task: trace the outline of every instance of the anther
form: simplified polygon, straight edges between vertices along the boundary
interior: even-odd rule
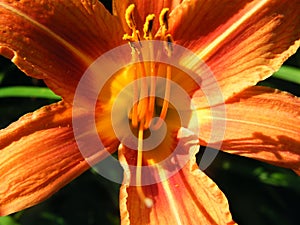
[[[135,29],[136,26],[135,23],[133,15],[133,10],[135,9],[135,5],[134,4],[130,4],[132,5],[129,5],[125,12],[125,18],[126,22],[130,29],[133,29],[131,30]]]
[[[163,38],[165,36],[165,32],[169,29],[168,20],[169,8],[166,8],[162,9],[162,10],[159,17],[159,21],[160,25],[162,28],[162,32],[163,36],[162,34]]]
[[[126,40],[131,42],[135,41],[139,41],[141,46],[141,41],[139,32],[136,28],[136,24],[134,20],[133,11],[135,9],[135,5],[134,4],[130,4],[132,5],[129,5],[125,12],[125,20],[128,26],[132,31],[132,34],[130,35],[126,34],[123,36],[123,40]]]
[[[147,40],[152,39],[152,32],[155,15],[153,14],[151,14],[146,17],[146,21],[143,28],[144,34],[144,38]]]

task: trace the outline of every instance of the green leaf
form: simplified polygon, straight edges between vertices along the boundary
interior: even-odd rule
[[[259,167],[255,169],[253,173],[261,182],[275,186],[282,187],[284,187],[292,189],[298,192],[299,192],[300,178],[297,176],[293,174],[276,172],[272,172],[268,171],[261,167]]]
[[[19,86],[14,86],[10,87],[6,87],[0,88],[0,98],[14,97],[39,98],[44,98],[49,99],[60,100],[61,98],[62,97],[58,96],[52,92],[49,88],[43,87],[20,86]]]
[[[2,216],[4,217],[0,217],[0,225],[18,225],[20,224],[16,222],[12,217],[8,216]]]
[[[65,225],[66,225],[66,224],[63,218],[56,215],[50,212],[43,212],[42,214],[42,218],[48,222],[49,222],[49,224]]]
[[[287,66],[282,66],[279,71],[275,72],[273,75],[274,78],[276,78],[284,80],[298,84],[300,84],[300,69],[295,67]]]

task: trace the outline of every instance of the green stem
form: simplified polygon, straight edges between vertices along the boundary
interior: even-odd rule
[[[298,84],[300,84],[300,69],[299,69],[295,67],[287,66],[282,66],[279,71],[275,72],[273,75],[274,78],[276,78],[284,80]]]
[[[11,87],[6,87],[0,88],[0,98],[14,97],[33,98],[43,98],[56,100],[60,100],[61,98],[62,97],[58,96],[55,94],[49,89],[45,87],[41,87],[23,86],[13,86]]]

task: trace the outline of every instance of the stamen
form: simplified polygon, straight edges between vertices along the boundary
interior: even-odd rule
[[[133,98],[134,103],[132,111],[132,125],[133,127],[137,127],[138,125],[138,101],[137,103],[138,99],[138,85],[136,81],[137,77],[137,69],[138,68],[134,67],[134,85],[133,89],[134,88],[133,92],[134,94],[133,96],[134,100]]]
[[[146,116],[145,127],[146,129],[150,127],[151,120],[153,116],[154,112],[155,104],[155,96],[156,82],[156,78],[152,73],[151,75],[151,86],[149,99],[148,112]],[[151,71],[153,67],[154,68],[155,65],[151,65]],[[151,64],[153,64],[152,62]]]
[[[166,117],[168,109],[170,96],[171,82],[171,66],[169,65],[167,65],[167,71],[166,80],[165,93],[162,108],[160,115],[160,121],[159,119],[155,125],[154,125],[152,129],[155,130],[159,129],[163,123]]]
[[[151,72],[153,72],[153,74],[151,74],[151,84],[150,95],[149,100],[148,113],[146,117],[146,121],[145,125],[148,129],[149,128],[154,111],[155,98],[155,94],[156,82],[155,73],[158,69],[159,64],[153,63],[151,63]],[[169,8],[163,8],[159,16],[159,21],[161,28],[161,40],[167,41],[168,46],[165,48],[167,48],[168,56],[171,57],[171,52],[172,54],[173,49],[170,43],[174,42],[173,41],[171,35],[166,35],[167,30],[169,29],[168,18]],[[155,124],[153,129],[157,129],[161,126],[163,121],[166,116],[168,107],[168,101],[170,93],[170,81],[168,80],[168,76],[170,77],[169,79],[171,79],[171,68],[169,65],[167,68],[167,80],[165,93],[165,97],[160,117],[163,120],[159,120],[159,121],[156,125]]]
[[[169,29],[168,18],[169,8],[166,8],[162,9],[162,10],[159,17],[159,21],[162,31],[162,36],[160,37],[164,38],[167,30]]]
[[[127,24],[129,28],[133,30],[136,27],[133,15],[133,12],[135,8],[135,6],[136,5],[132,4],[130,5],[129,5],[125,12],[125,19]]]
[[[132,31],[132,35],[124,34],[123,39],[131,42],[138,41],[140,42],[140,36],[139,32],[136,28],[136,24],[134,20],[133,11],[135,9],[135,5],[133,4],[132,4],[128,6],[125,12],[125,20],[128,26]]]
[[[136,128],[138,125],[138,85],[137,81],[138,75],[137,67],[134,66],[134,70],[133,72],[134,78],[133,95],[133,100],[134,104],[132,110],[131,118],[132,122],[132,126]],[[139,54],[139,51],[135,45],[135,43],[133,42],[129,42],[129,44],[131,48],[131,52],[132,62],[135,62]]]
[[[166,26],[167,30],[168,28],[168,18],[169,8],[163,8],[160,14],[159,18],[160,26]]]
[[[152,32],[155,15],[153,14],[151,14],[146,17],[146,21],[144,25],[143,32],[144,30],[144,36],[145,40],[152,40],[153,36],[152,38]]]
[[[166,117],[168,109],[170,96],[171,82],[171,77],[172,69],[170,65],[167,65],[166,84],[165,88],[165,92],[164,99],[161,112],[160,115],[160,120],[153,126],[153,130],[156,130],[160,128],[163,122]],[[165,46],[169,60],[171,58],[173,51],[173,40],[171,35],[169,33],[166,37],[166,46]]]
[[[132,50],[132,61],[135,63],[133,73],[134,73],[133,100],[134,103],[130,117],[131,118],[132,126],[138,130],[137,162],[136,171],[136,190],[139,197],[146,207],[151,208],[153,205],[153,199],[146,197],[142,187],[142,175],[143,151],[144,131],[149,128],[152,119],[155,112],[155,94],[156,90],[157,74],[160,66],[166,68],[166,75],[165,92],[161,110],[158,122],[153,127],[154,130],[159,129],[167,116],[171,89],[172,67],[169,65],[165,65],[158,62],[154,62],[144,63],[142,52],[142,48],[140,34],[136,26],[134,18],[134,13],[135,5],[132,4],[126,9],[125,16],[126,23],[132,32],[132,34],[125,34],[122,39],[129,41],[129,44]],[[164,46],[168,57],[170,60],[173,53],[173,40],[171,35],[167,34],[169,27],[168,19],[169,15],[169,8],[163,8],[159,16],[160,31],[160,40],[164,42]],[[151,14],[147,16],[143,29],[144,34],[143,37],[146,40],[151,40],[154,38],[152,33],[155,15]],[[150,42],[149,49],[149,53],[150,59],[154,59],[154,55],[159,56],[165,52],[163,51],[154,52],[154,47]],[[167,195],[171,197],[168,184],[162,183]],[[150,93],[148,93],[148,84],[146,78],[149,76],[148,71],[150,65]],[[173,209],[174,213],[179,219],[177,212]],[[141,83],[138,83],[139,78],[142,78]],[[139,41],[140,47],[135,43]]]
[[[138,147],[137,158],[136,177],[136,186],[138,195],[142,202],[144,202],[147,208],[151,208],[153,205],[153,200],[145,196],[145,195],[142,189],[142,182],[141,178],[142,166],[142,159],[143,143],[144,125],[144,121],[142,120],[140,124],[139,130],[138,133]]]
[[[139,120],[142,120],[145,116],[147,112],[148,106],[148,87],[146,79],[146,72],[144,63],[142,63],[143,61],[141,58],[143,56],[140,56],[141,64],[139,63],[141,71],[141,75],[142,79],[141,84],[141,89],[140,96],[138,104],[138,116]]]
[[[154,111],[155,97],[156,82],[155,73],[155,64],[154,62],[150,62],[150,93],[148,105],[148,109],[146,115],[145,123],[145,127],[146,129],[150,127],[151,120],[153,116]],[[147,16],[146,21],[144,25],[144,38],[147,40],[152,40],[153,38],[152,32],[155,15],[153,14]],[[152,43],[149,43],[149,49],[150,59],[153,59],[154,57],[154,48]]]

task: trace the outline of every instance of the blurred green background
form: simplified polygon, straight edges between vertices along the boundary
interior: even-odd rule
[[[210,167],[205,171],[219,186],[228,198],[233,216],[236,222],[242,225],[299,225],[300,178],[291,171],[286,169],[276,167],[257,161],[220,152]],[[109,181],[90,170],[85,173],[43,203],[20,212],[0,218],[0,225],[89,225],[112,224],[120,224],[119,215],[118,195],[119,185]],[[28,91],[35,97],[4,97],[18,92],[7,88],[16,86],[37,87],[45,87],[43,82],[26,76],[21,72],[7,59],[0,56],[0,128],[4,128],[24,114],[56,101],[57,99],[50,99],[42,96],[50,96],[48,90],[40,89],[32,89]],[[293,79],[293,82],[288,82],[286,77],[300,76],[300,51],[284,64],[295,69],[290,72],[287,66],[276,76],[281,78],[272,77],[258,84],[269,86],[290,92],[300,97],[300,79]],[[106,7],[111,8],[111,2],[105,1]],[[200,159],[201,150],[198,157]]]

